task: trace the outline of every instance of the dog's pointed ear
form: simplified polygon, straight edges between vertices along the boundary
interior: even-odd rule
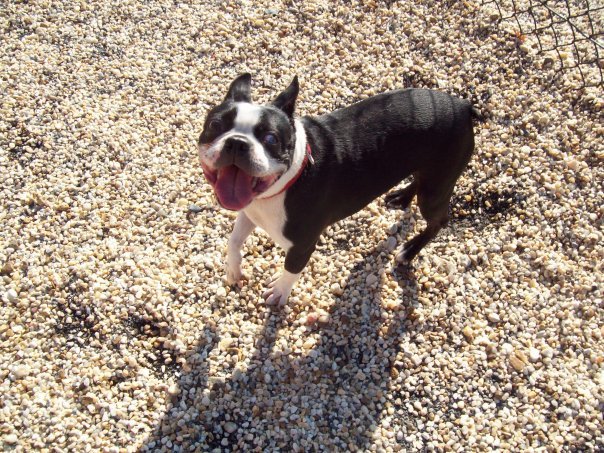
[[[251,74],[245,73],[237,77],[231,84],[224,101],[231,100],[237,102],[251,102]]]
[[[295,104],[299,91],[299,85],[297,76],[296,75],[291,83],[283,92],[278,95],[272,103],[272,105],[280,109],[286,113],[290,117],[292,117],[294,112]]]

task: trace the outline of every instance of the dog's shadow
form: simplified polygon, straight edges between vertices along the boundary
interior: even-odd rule
[[[391,275],[402,291],[396,307],[381,298],[386,277],[380,270],[392,257],[379,246],[370,250],[353,267],[342,295],[332,302],[327,319],[322,318],[308,328],[301,339],[303,354],[292,353],[293,344],[283,345],[278,331],[294,322],[300,314],[277,307],[266,307],[266,321],[255,342],[255,350],[244,371],[235,372],[226,380],[209,377],[208,353],[220,343],[214,329],[205,331],[190,361],[191,370],[179,377],[179,392],[155,430],[142,446],[141,451],[255,451],[278,450],[289,451],[362,450],[372,444],[372,437],[384,412],[391,379],[397,374],[395,364],[402,338],[421,328],[420,321],[413,316],[418,294],[413,268],[407,265],[395,267]],[[366,278],[370,275],[381,275],[376,283]]]

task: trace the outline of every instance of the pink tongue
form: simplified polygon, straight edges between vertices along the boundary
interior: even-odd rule
[[[253,177],[233,165],[223,168],[218,171],[216,183],[214,187],[217,196],[221,205],[227,209],[234,210],[240,210],[247,206],[253,199],[252,181]]]

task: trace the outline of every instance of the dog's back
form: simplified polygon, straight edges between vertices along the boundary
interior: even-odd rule
[[[350,106],[319,117],[304,117],[303,121],[315,160],[319,164],[309,170],[303,181],[292,192],[292,198],[298,193],[314,204],[324,202],[330,207],[327,222],[331,223],[352,214],[389,190],[411,174],[422,175],[425,180],[448,180],[447,184],[454,183],[467,164],[474,148],[472,121],[472,107],[469,102],[437,91],[421,89],[407,89],[388,92],[364,100]],[[312,181],[322,181],[318,185]]]

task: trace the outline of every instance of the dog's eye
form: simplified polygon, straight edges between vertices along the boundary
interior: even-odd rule
[[[272,133],[268,133],[264,136],[263,141],[263,143],[270,146],[273,146],[278,144],[278,139],[276,135]]]
[[[219,120],[215,119],[214,119],[210,121],[208,125],[208,130],[213,133],[217,133],[221,131],[222,129],[222,124]]]

